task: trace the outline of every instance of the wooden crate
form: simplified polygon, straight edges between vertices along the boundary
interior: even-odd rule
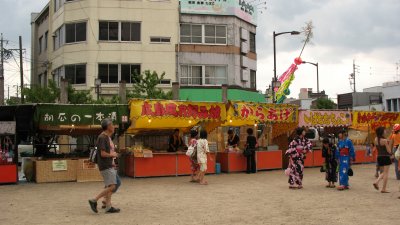
[[[77,163],[77,182],[86,182],[103,181],[103,179],[101,175],[97,165],[95,164],[91,164],[88,159],[79,159]]]
[[[58,159],[56,160],[39,160],[35,161],[35,166],[36,182],[39,183],[65,182],[70,181],[76,181],[77,179],[77,166],[78,160],[76,159]],[[53,171],[53,161],[58,161],[60,160],[66,160],[67,164],[67,170],[63,171]]]

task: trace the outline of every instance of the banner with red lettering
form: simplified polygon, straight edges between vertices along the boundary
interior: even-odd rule
[[[243,120],[249,121],[251,123],[278,122],[282,122],[289,123],[298,121],[298,107],[293,105],[281,104],[270,104],[260,103],[238,102],[231,102],[228,112],[227,119],[227,123],[231,123],[233,127],[236,123],[241,124]]]
[[[348,126],[352,126],[351,112],[347,111],[312,111],[308,110],[306,111],[300,111],[299,114],[299,125],[300,127],[304,126],[308,127],[315,126],[331,127]]]
[[[392,112],[382,112],[358,111],[354,111],[353,114],[353,126],[365,126],[370,125],[373,130],[380,126],[387,127],[394,126],[392,125],[396,124],[400,123],[400,113]]]

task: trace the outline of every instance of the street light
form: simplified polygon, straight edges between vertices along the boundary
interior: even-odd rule
[[[310,64],[316,66],[317,72],[317,93],[319,93],[319,67],[318,62],[316,63],[308,62],[304,61],[301,63],[306,64]]]
[[[95,78],[95,87],[96,87],[95,91],[97,94],[97,100],[99,100],[100,96],[101,79],[97,78],[96,80]]]
[[[274,62],[274,76],[272,82],[272,86],[274,86],[274,82],[277,82],[276,67],[276,37],[280,35],[286,34],[297,35],[298,35],[302,32],[296,31],[285,32],[275,33],[275,30],[273,33],[273,44]],[[276,103],[275,95],[275,91],[273,88],[273,93],[272,95],[273,99],[273,103]]]

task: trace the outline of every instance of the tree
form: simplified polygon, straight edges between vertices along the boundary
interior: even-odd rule
[[[127,97],[130,98],[137,98],[160,99],[172,99],[172,93],[171,91],[167,92],[165,92],[160,88],[157,87],[165,76],[165,72],[164,72],[160,75],[158,75],[156,71],[150,72],[150,70],[147,70],[140,74],[133,74],[132,76],[135,81],[136,81],[133,85],[133,90],[127,92]]]
[[[22,88],[22,93],[23,93],[25,97],[25,101],[28,103],[55,103],[59,97],[60,95],[60,90],[57,86],[55,82],[49,79],[47,87],[35,86],[34,86],[30,88]]]
[[[319,109],[336,109],[336,105],[331,99],[325,98],[320,98],[316,100],[316,107],[314,108]]]
[[[70,104],[84,104],[93,103],[94,100],[93,99],[90,93],[90,91],[78,91],[72,87],[73,86],[69,84],[68,87],[68,100]]]

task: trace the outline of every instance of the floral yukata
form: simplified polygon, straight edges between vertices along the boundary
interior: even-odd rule
[[[339,182],[342,187],[347,188],[349,187],[349,182],[348,171],[350,167],[351,163],[350,160],[356,161],[355,160],[355,153],[353,144],[350,139],[347,138],[339,140],[338,145],[338,150],[336,156],[339,160]]]
[[[290,171],[288,183],[292,186],[296,184],[300,187],[302,186],[303,175],[304,165],[304,161],[306,154],[312,150],[312,144],[307,138],[303,137],[296,137],[289,145],[289,149],[287,150],[285,154],[290,157],[289,158],[289,165]]]

